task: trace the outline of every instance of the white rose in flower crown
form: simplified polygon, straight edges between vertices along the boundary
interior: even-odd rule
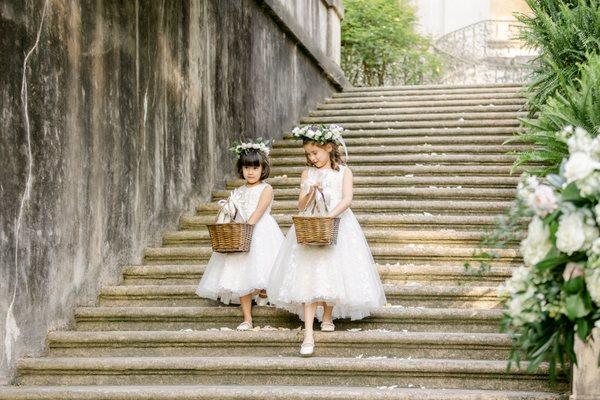
[[[524,261],[527,266],[532,266],[543,260],[552,248],[552,243],[550,240],[550,234],[549,229],[540,218],[536,216],[531,221],[528,228],[527,236],[521,243],[520,249],[523,256]]]
[[[584,210],[578,210],[561,216],[559,220],[559,227],[556,233],[556,245],[557,249],[569,255],[573,254],[574,252],[586,250],[591,247],[593,241],[597,238],[599,233],[597,227],[589,223],[589,219]]]
[[[587,154],[583,152],[577,152],[572,154],[567,161],[564,166],[564,175],[568,183],[584,179],[591,174],[598,165],[598,162],[593,159]]]
[[[588,255],[593,255],[600,256],[600,238],[598,238],[593,241],[592,245],[589,250]]]
[[[541,184],[537,187],[531,199],[533,208],[537,215],[544,217],[553,212],[558,208],[557,198],[554,191],[550,186]]]
[[[306,133],[306,136],[311,139],[315,137],[316,133],[316,132],[312,130],[308,130]]]
[[[324,136],[325,139],[328,140],[332,139],[333,135],[331,132],[327,132]]]

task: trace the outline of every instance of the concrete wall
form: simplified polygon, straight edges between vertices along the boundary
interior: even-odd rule
[[[319,53],[301,30],[301,20],[294,24],[289,15],[278,15],[274,7],[284,4],[274,0],[185,0],[179,1],[131,0],[0,0],[0,209],[0,375],[9,376],[16,358],[42,351],[47,330],[68,326],[75,305],[94,303],[99,285],[118,282],[121,265],[139,262],[143,246],[157,243],[162,230],[175,228],[179,214],[201,200],[232,171],[233,158],[226,150],[231,140],[243,132],[248,136],[278,137],[302,115],[346,83],[338,67]],[[322,0],[296,0],[309,8]]]

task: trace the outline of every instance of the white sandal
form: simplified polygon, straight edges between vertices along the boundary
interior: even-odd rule
[[[238,331],[248,331],[253,329],[253,324],[245,321],[238,325],[239,326],[235,329]]]
[[[335,324],[334,326],[333,322],[321,322],[321,331],[326,332],[331,332],[335,331]]]
[[[314,352],[315,343],[314,342],[314,338],[312,342],[308,342],[304,341],[301,345],[300,351],[300,355],[304,356],[305,357],[312,356]]]

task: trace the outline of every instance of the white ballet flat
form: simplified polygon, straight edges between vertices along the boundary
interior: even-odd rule
[[[321,331],[326,332],[331,332],[335,331],[335,325],[331,322],[321,322]]]
[[[315,343],[314,342],[303,342],[300,349],[300,353],[301,355],[306,357],[308,356],[312,356],[314,352]]]
[[[253,327],[252,323],[246,322],[245,321],[238,325],[238,326],[236,329],[236,330],[241,331],[248,331],[253,329]]]

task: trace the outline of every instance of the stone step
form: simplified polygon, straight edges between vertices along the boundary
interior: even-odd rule
[[[487,88],[483,87],[481,88],[433,88],[429,89],[413,88],[402,88],[378,90],[354,91],[345,91],[337,93],[333,93],[331,97],[332,99],[370,97],[377,96],[384,97],[395,96],[428,95],[447,95],[470,94],[468,95],[483,94],[490,95],[499,93],[516,94],[520,94],[523,89],[522,87],[507,87]]]
[[[389,245],[382,244],[378,246],[371,246],[371,251],[376,262],[381,263],[391,262],[408,263],[432,263],[443,264],[449,261],[457,262],[466,261],[472,257],[476,247],[467,247],[432,245]],[[201,263],[207,262],[211,254],[211,247],[149,247],[144,250],[144,264],[178,264]],[[495,261],[512,263],[521,261],[517,249],[494,249],[498,257]]]
[[[523,131],[523,128],[511,126],[512,127],[443,127],[399,128],[387,128],[367,127],[363,129],[356,129],[344,131],[344,138],[366,139],[373,138],[404,138],[413,137],[420,138],[428,136],[448,136],[465,137],[495,135],[513,135]],[[294,139],[290,134],[284,134],[282,141]]]
[[[458,118],[450,120],[433,120],[401,121],[361,122],[347,122],[343,123],[343,127],[350,130],[395,129],[440,128],[472,128],[505,127],[511,127],[516,128],[520,126],[520,121],[515,118],[507,118],[503,119],[487,119],[467,120],[463,118]]]
[[[351,165],[352,172],[355,177],[362,176],[435,176],[439,177],[446,176],[467,176],[471,177],[482,176],[493,176],[510,177],[512,168],[511,164],[507,163],[503,165],[461,165],[457,164],[449,165],[433,164],[429,163],[428,165],[423,164],[407,165],[375,165],[363,166]],[[274,166],[271,170],[271,176],[276,177],[299,177],[308,166]],[[512,176],[519,176],[526,169],[522,167],[516,167],[512,172]]]
[[[368,242],[373,245],[388,243],[395,244],[441,244],[449,246],[459,246],[478,245],[485,236],[485,231],[451,230],[398,230],[371,228],[367,228],[363,230]],[[210,245],[210,236],[207,229],[198,229],[196,230],[189,230],[166,232],[163,236],[163,246],[172,247]],[[287,227],[283,227],[282,230],[287,234]],[[519,243],[515,240],[513,244]]]
[[[128,331],[169,330],[201,330],[224,327],[233,329],[243,320],[240,308],[236,306],[225,306],[219,307],[209,306],[207,307],[78,307],[75,312],[75,330],[80,331],[107,331],[124,330]],[[336,320],[336,329],[343,331],[347,329],[385,329],[397,331],[495,333],[499,332],[502,310],[496,309],[427,308],[418,307],[389,306],[383,307],[362,320]],[[303,324],[295,314],[272,307],[257,307],[253,307],[253,320],[255,325],[261,326],[270,325],[276,327],[295,329]]]
[[[396,384],[403,387],[411,385],[433,388],[487,389],[494,390],[527,390],[550,391],[547,379],[547,367],[543,366],[539,372],[529,373],[515,368],[508,373],[505,361],[489,360],[460,360],[369,358],[334,358],[316,357],[310,358],[288,357],[120,357],[72,358],[37,358],[19,360],[18,367],[17,385],[92,385],[204,384],[213,384],[217,375],[219,383],[226,385],[236,384],[257,385],[340,385],[367,386]],[[566,388],[564,382],[561,387]]]
[[[485,286],[496,286],[508,279],[512,274],[513,266],[495,264],[487,271],[479,273],[465,269],[463,265],[455,265],[447,264],[443,265],[413,264],[386,264],[377,266],[381,278],[383,283],[402,284],[444,285]],[[200,264],[178,264],[174,265],[164,264],[157,265],[132,265],[123,267],[123,285],[197,285],[202,276],[205,266]]]
[[[437,200],[441,199],[456,200],[514,200],[516,193],[516,189],[469,188],[455,187],[434,187],[420,188],[410,187],[404,188],[382,187],[355,187],[353,190],[353,199],[360,200],[369,200],[373,201],[389,199],[401,200],[410,199],[426,199]],[[275,188],[274,191],[275,202],[286,200],[297,200],[300,193],[300,188],[288,189],[283,189]],[[231,190],[215,190],[212,193],[212,201],[223,199],[229,197]]]
[[[526,99],[522,97],[511,97],[507,98],[491,98],[483,99],[479,98],[457,99],[450,99],[442,100],[436,99],[424,100],[414,99],[390,101],[389,99],[381,99],[378,101],[370,101],[366,103],[357,102],[355,103],[341,103],[327,102],[319,105],[315,110],[365,110],[395,108],[433,108],[450,107],[454,106],[459,107],[479,106],[492,108],[498,106],[516,105],[521,107],[526,108]]]
[[[441,165],[448,166],[461,166],[470,165],[475,166],[490,165],[495,167],[505,165],[510,169],[517,159],[517,155],[499,154],[471,154],[467,153],[449,154],[430,153],[391,155],[387,154],[379,155],[350,155],[351,168],[358,166],[366,167],[371,166],[405,166],[424,165],[437,166]],[[291,166],[302,166],[306,167],[307,162],[305,157],[299,155],[292,157],[275,157],[271,158],[271,165],[274,167]]]
[[[477,121],[484,120],[488,121],[499,120],[516,120],[519,118],[524,118],[528,116],[528,112],[469,112],[447,113],[429,113],[426,111],[413,114],[358,115],[326,116],[313,116],[305,117],[300,120],[300,124],[337,124],[345,127],[347,125],[351,123],[366,123],[389,122],[426,121],[429,123],[436,121]]]
[[[410,229],[417,230],[442,229],[467,230],[477,228],[482,228],[486,229],[492,226],[498,215],[474,215],[471,213],[463,215],[421,213],[393,214],[389,215],[358,213],[356,216],[363,229],[380,227],[390,229]],[[216,212],[196,216],[184,215],[180,218],[180,228],[185,230],[192,229],[206,229],[205,225],[210,224],[215,222]],[[292,222],[291,214],[282,214],[272,213],[273,216],[282,229],[290,226]]]
[[[418,156],[427,155],[434,153],[454,153],[473,154],[477,155],[486,154],[502,155],[511,152],[516,152],[529,150],[533,147],[526,145],[459,145],[455,144],[439,145],[432,145],[424,142],[422,145],[390,145],[382,144],[375,146],[348,146],[348,152],[354,164],[354,157],[361,155],[414,155]],[[288,156],[295,156],[305,163],[304,150],[298,143],[294,141],[295,146],[285,147],[287,148],[278,147],[273,149],[270,155],[272,159]]]
[[[527,107],[522,104],[515,104],[500,105],[488,104],[460,105],[425,106],[417,107],[408,107],[386,108],[376,109],[372,108],[360,109],[352,109],[316,110],[309,113],[309,117],[355,116],[364,115],[392,115],[419,114],[426,113],[430,114],[449,113],[477,113],[500,112],[513,112],[513,113],[526,111]]]
[[[442,93],[438,94],[424,94],[392,95],[385,96],[371,95],[362,95],[351,97],[337,97],[327,100],[327,104],[364,104],[372,102],[404,102],[425,101],[460,100],[478,100],[482,105],[491,100],[494,105],[497,100],[506,99],[515,99],[522,100],[525,98],[522,94],[514,92],[502,93],[485,92],[483,93],[466,93],[446,94]]]
[[[510,139],[519,139],[512,134],[496,135],[468,136],[462,136],[444,135],[440,134],[438,135],[433,135],[397,137],[382,137],[356,138],[350,137],[344,140],[349,150],[357,150],[365,146],[405,146],[403,147],[416,146],[422,150],[422,146],[426,145],[439,146],[443,145],[460,146],[469,146],[473,147],[480,146],[502,146],[505,150],[508,145],[503,145],[503,143]],[[283,140],[278,140],[273,143],[273,152],[282,148],[301,148],[299,141],[290,138]]]
[[[382,187],[386,188],[405,187],[428,187],[432,186],[441,187],[451,187],[476,188],[487,189],[491,188],[506,189],[513,189],[517,187],[519,177],[504,177],[490,176],[486,177],[472,176],[363,176],[354,176],[353,183],[355,195],[358,190],[364,188],[378,188]],[[291,178],[274,177],[267,180],[275,189],[280,188],[299,188],[301,181],[299,177]],[[227,182],[226,188],[231,190],[244,184],[246,182],[240,178]]]
[[[377,399],[398,400],[567,400],[564,395],[542,392],[520,391],[508,391],[414,388],[414,384],[409,388],[400,388],[395,386],[365,387],[335,386],[285,386],[201,385],[119,386],[46,386],[12,387],[0,388],[0,400],[170,400],[306,400],[373,400]]]
[[[352,209],[354,213],[359,214],[365,213],[392,214],[410,212],[432,212],[459,213],[496,215],[500,214],[511,205],[511,201],[495,201],[487,200],[483,201],[459,200],[452,201],[448,200],[380,200],[376,202],[365,200],[357,200],[352,202]],[[282,213],[286,213],[290,215],[294,215],[298,213],[297,206],[297,200],[284,200],[273,203],[272,210],[272,214]],[[220,207],[216,202],[197,205],[197,215],[216,215]]]
[[[421,87],[417,86],[395,87],[384,87],[374,88],[372,87],[367,90],[346,90],[333,94],[331,98],[341,98],[363,96],[390,96],[418,94],[467,94],[484,93],[488,94],[493,93],[521,93],[524,87],[512,85],[513,86],[499,86],[495,87],[481,86],[449,87]]]
[[[446,89],[450,90],[457,89],[466,89],[487,88],[491,89],[500,88],[513,88],[516,90],[523,89],[523,84],[515,82],[508,82],[504,83],[478,83],[456,84],[430,84],[386,86],[353,86],[344,89],[344,92],[362,92],[383,91],[406,90],[417,90],[428,91],[438,89]]]
[[[500,300],[497,293],[497,287],[473,286],[425,286],[416,284],[404,285],[392,285],[388,284],[384,286],[388,303],[407,307],[456,308],[487,309],[500,307]],[[213,305],[217,306],[219,303],[211,300],[200,298],[195,293],[196,285],[143,285],[139,286],[122,285],[118,286],[108,286],[101,289],[98,302],[99,306],[116,307],[200,307]]]
[[[272,328],[264,327],[260,330],[247,332],[231,331],[132,331],[49,332],[47,341],[48,347],[45,357],[96,357],[123,356],[127,357],[192,356],[225,357],[230,356],[279,356],[290,357],[297,356],[299,344],[303,341],[303,332],[296,330],[279,330]],[[319,357],[369,357],[380,356],[409,358],[460,359],[486,359],[507,360],[510,351],[511,341],[509,335],[488,333],[459,333],[395,332],[380,330],[353,332],[346,331],[326,332],[315,331],[317,345],[315,355]]]

